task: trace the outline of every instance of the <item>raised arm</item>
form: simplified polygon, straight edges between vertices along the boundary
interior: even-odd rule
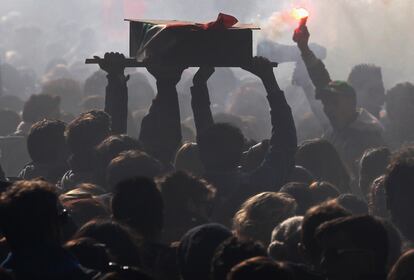
[[[269,61],[263,58],[255,57],[252,64],[244,69],[258,76],[262,81],[267,92],[267,98],[269,103],[272,128],[272,134],[269,145],[270,145],[263,162],[251,175],[251,182],[256,188],[253,192],[272,191],[277,191],[282,185],[286,183],[294,167],[294,157],[297,147],[297,143],[296,130],[292,114],[291,109],[286,100],[283,92],[279,87],[273,72],[273,69]]]
[[[128,93],[127,82],[129,79],[129,75],[125,76],[124,72],[125,66],[125,58],[123,54],[111,52],[113,53],[106,53],[103,60],[99,64],[101,69],[108,73],[107,77],[108,83],[106,88],[105,105],[105,112],[111,116],[112,121],[112,125],[111,129],[113,134],[127,134],[128,99]]]
[[[331,81],[330,75],[321,59],[318,59],[309,47],[308,42],[309,42],[310,34],[305,24],[294,31],[293,41],[296,42],[298,47],[301,52],[302,58],[306,66],[309,75],[317,91],[326,87]]]
[[[154,62],[148,62],[147,70],[155,77],[157,88],[157,96],[153,101],[148,113],[144,118],[141,125],[140,138],[146,150],[158,159],[165,164],[169,164],[173,161],[175,154],[181,143],[182,138],[179,106],[178,99],[178,94],[176,88],[177,83],[178,83],[185,68],[178,66],[169,66]]]
[[[207,85],[208,80],[214,72],[214,68],[210,67],[201,67],[194,76],[193,81],[193,86],[191,89],[191,104],[193,113],[197,136],[206,129],[214,123],[212,113],[210,107],[210,102],[209,93]]]

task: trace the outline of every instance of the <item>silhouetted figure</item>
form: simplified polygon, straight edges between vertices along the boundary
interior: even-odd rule
[[[294,155],[297,143],[295,127],[290,107],[287,103],[285,98],[277,83],[273,73],[273,69],[268,60],[261,58],[254,58],[251,65],[245,69],[258,76],[262,81],[265,87],[271,111],[272,135],[267,153],[263,161],[258,168],[251,172],[246,173],[241,171],[238,167],[241,161],[245,140],[240,130],[229,124],[214,123],[210,107],[210,103],[207,85],[207,81],[215,69],[201,68],[194,77],[192,91],[192,105],[197,133],[197,139],[200,157],[205,169],[205,178],[214,184],[217,188],[217,200],[214,211],[213,219],[227,224],[240,204],[251,195],[265,191],[277,190],[286,182],[294,167]]]
[[[324,138],[330,141],[336,148],[350,169],[355,170],[355,161],[360,158],[363,152],[368,148],[382,146],[384,142],[382,138],[383,128],[379,121],[372,115],[363,109],[357,109],[357,95],[354,89],[347,82],[339,81],[332,81],[329,74],[322,61],[318,59],[310,49],[308,43],[310,35],[306,25],[295,30],[294,38],[293,39],[297,44],[301,52],[303,60],[307,68],[309,75],[316,90],[315,98],[321,101],[323,105],[323,110],[329,120],[331,127],[325,134]]]

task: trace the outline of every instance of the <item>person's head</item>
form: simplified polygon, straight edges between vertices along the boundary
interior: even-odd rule
[[[74,240],[82,238],[91,238],[105,245],[109,253],[113,258],[114,261],[123,265],[131,265],[136,266],[140,264],[140,259],[137,241],[131,231],[126,227],[114,221],[104,220],[92,220],[81,227],[73,237]]]
[[[22,114],[22,118],[24,122],[29,123],[34,123],[43,119],[59,119],[60,115],[60,97],[56,96],[53,96],[45,94],[40,94],[36,95],[31,95],[27,101],[25,102]]]
[[[291,182],[286,184],[278,191],[281,193],[285,193],[291,196],[295,199],[297,204],[296,215],[304,215],[307,210],[314,205],[312,194],[310,189],[308,185],[304,183]]]
[[[273,259],[277,261],[286,261],[296,263],[304,263],[303,255],[301,254],[299,245],[300,245],[302,227],[303,217],[301,216],[297,216],[288,219],[283,222],[279,225],[273,230],[272,235],[271,242],[268,248],[269,255]]]
[[[372,148],[365,151],[361,158],[359,165],[359,186],[363,194],[367,197],[369,192],[369,188],[373,181],[380,176],[384,174],[389,163],[391,153],[389,149],[385,147],[380,147],[378,148]]]
[[[334,81],[330,82],[328,86],[322,90],[318,92],[316,98],[322,101],[323,109],[331,124],[334,129],[340,129],[345,127],[351,123],[356,117],[357,99],[355,91],[347,82],[341,81]]]
[[[94,153],[94,147],[110,135],[110,128],[111,120],[109,115],[102,111],[95,110],[80,114],[76,119],[69,123],[65,131],[67,143],[71,153],[76,157],[82,158],[85,156],[89,157],[90,155]]]
[[[344,163],[334,146],[329,142],[322,139],[314,139],[312,140],[307,140],[300,145],[295,156],[295,163],[307,169],[315,178],[317,180],[327,181],[333,184],[339,188],[341,192],[350,192],[350,175]]]
[[[316,241],[314,237],[316,231],[319,226],[325,222],[342,217],[344,217],[352,215],[334,201],[329,201],[329,202],[313,207],[307,211],[305,215],[302,223],[301,242],[301,247],[305,257],[309,263],[318,266],[320,258],[321,250],[320,245]]]
[[[266,257],[267,253],[265,249],[261,244],[250,241],[239,241],[236,237],[232,237],[223,242],[216,250],[212,260],[211,267],[210,280],[226,280],[228,274],[232,268],[234,266],[245,260],[255,257],[259,256]]]
[[[401,256],[392,268],[388,276],[388,280],[409,280],[414,278],[414,249],[411,249],[406,252],[402,255]]]
[[[80,105],[82,107],[82,111],[96,110],[100,110],[104,109],[105,103],[105,98],[102,96],[97,95],[94,95],[90,96],[84,97]]]
[[[227,280],[249,280],[253,279],[268,280],[293,280],[294,278],[292,271],[289,268],[287,264],[276,262],[266,257],[256,257],[249,259],[242,262],[232,268],[228,276]]]
[[[12,134],[16,129],[21,120],[19,114],[9,109],[0,109],[0,136],[6,136]]]
[[[110,217],[108,211],[100,202],[93,198],[80,198],[78,199],[74,198],[61,203],[70,211],[71,217],[77,226],[80,227],[92,220],[97,219],[102,219]]]
[[[133,267],[124,266],[120,266],[116,267],[112,266],[111,265],[110,270],[115,270],[112,272],[110,272],[106,274],[101,278],[99,279],[104,280],[154,280],[154,278],[137,268]]]
[[[386,175],[385,182],[385,187],[387,207],[390,212],[392,220],[401,231],[404,236],[410,240],[414,240],[414,225],[412,217],[412,213],[414,210],[413,198],[414,200],[414,157],[406,157],[402,156],[392,161]]]
[[[42,93],[47,94],[53,96],[59,96],[62,102],[61,103],[62,110],[66,112],[75,113],[79,112],[79,104],[82,97],[82,91],[80,85],[77,81],[71,79],[65,78],[61,78],[59,79],[53,80],[45,83],[42,88]]]
[[[314,205],[322,203],[331,199],[334,199],[340,196],[340,192],[337,187],[332,184],[328,182],[322,181],[316,181],[318,182],[313,182],[309,187],[312,198]]]
[[[161,166],[160,162],[146,153],[138,150],[128,150],[121,153],[110,161],[107,167],[106,172],[106,185],[109,190],[113,190],[116,185],[122,181],[134,177],[139,176],[143,176],[149,178],[153,178],[161,173]]]
[[[44,119],[33,124],[30,129],[27,139],[27,146],[29,155],[33,162],[43,164],[48,164],[61,162],[65,160],[67,152],[64,131],[65,133],[66,124],[60,121],[56,120],[48,120]]]
[[[119,155],[122,152],[130,150],[139,150],[142,148],[139,141],[129,136],[125,135],[111,135],[105,139],[95,148],[96,154],[96,173],[97,181],[103,186],[105,185],[106,169],[111,161],[113,159]]]
[[[105,71],[99,70],[95,72],[92,75],[87,78],[84,84],[83,93],[85,97],[88,96],[104,96],[105,92],[105,88],[107,84],[107,80]]]
[[[184,143],[181,147],[176,154],[174,165],[176,170],[188,172],[196,176],[202,176],[204,172],[204,168],[200,159],[198,145],[195,143]]]
[[[369,213],[374,216],[385,218],[389,218],[389,212],[387,208],[386,196],[385,191],[385,175],[383,175],[375,179],[372,183],[370,187],[370,191],[368,197],[368,201]]]
[[[353,67],[348,77],[348,83],[355,89],[357,96],[357,101],[358,106],[365,109],[378,118],[383,105],[385,101],[385,90],[383,81],[381,68],[375,65],[371,64],[360,64]]]
[[[274,228],[286,219],[295,215],[296,207],[297,207],[296,202],[292,197],[284,193],[264,192],[254,196],[245,201],[235,215],[233,219],[233,229],[236,235],[242,240],[251,240],[261,242],[264,246],[268,246],[271,238],[271,233]]]
[[[82,237],[77,239],[73,239],[65,243],[64,248],[74,255],[81,265],[85,267],[99,271],[105,271],[108,265],[111,260],[111,256],[110,256],[105,244],[99,242],[92,238],[86,237]]]
[[[164,220],[164,204],[161,194],[153,180],[143,177],[133,177],[133,178],[122,181],[115,186],[111,205],[113,216],[116,220],[129,226],[146,240],[152,241],[160,238]]]
[[[414,117],[414,84],[406,82],[398,84],[389,90],[386,95],[386,109],[387,115],[393,126],[397,126],[399,128],[404,128],[412,130],[412,126]]]
[[[169,225],[172,226],[179,221],[179,224],[186,223],[191,224],[191,222],[195,220],[202,223],[209,219],[210,209],[212,205],[216,190],[214,186],[208,184],[205,180],[199,179],[182,171],[178,171],[163,178],[159,183],[159,185],[164,202],[165,207],[166,219]],[[184,233],[190,228],[188,228],[182,233]]]
[[[198,142],[200,157],[205,165],[207,172],[214,171],[226,172],[235,169],[239,165],[244,147],[244,142],[245,140],[241,130],[229,124],[223,123],[217,123],[208,128],[200,134]]]
[[[371,216],[365,215],[361,216],[353,216],[340,218],[329,221],[319,226],[316,232],[315,237],[321,248],[321,270],[326,273],[328,279],[385,279],[388,253],[388,239],[387,232],[381,221]]]
[[[355,195],[353,194],[343,194],[338,197],[335,200],[338,204],[354,215],[367,215],[369,211],[368,206],[366,202]]]
[[[0,195],[0,227],[3,234],[6,238],[8,244],[13,251],[26,249],[28,250],[34,246],[49,245],[58,245],[60,241],[60,224],[62,221],[64,212],[59,207],[58,197],[54,186],[44,181],[37,180],[31,181],[18,181]]]
[[[247,172],[251,172],[257,169],[263,161],[270,144],[270,140],[265,140],[263,141],[258,143],[250,147],[248,151],[244,153],[243,165],[242,166],[244,171]]]

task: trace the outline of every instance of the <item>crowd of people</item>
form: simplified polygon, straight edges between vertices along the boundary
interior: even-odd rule
[[[385,90],[380,66],[364,64],[355,66],[346,81],[332,79],[322,60],[309,48],[310,33],[305,25],[295,30],[293,38],[301,55],[292,78],[292,85],[282,91],[268,58],[256,57],[242,69],[253,75],[240,80],[233,70],[201,67],[191,76],[182,65],[166,65],[154,58],[147,61],[147,70],[155,78],[156,91],[143,73],[126,71],[124,54],[107,52],[98,65],[102,69],[80,80],[75,68],[69,68],[64,59],[52,59],[41,78],[35,78],[26,70],[4,62],[0,68],[0,146],[1,152],[0,185],[0,279],[35,280],[63,279],[142,280],[277,280],[395,280],[414,279],[414,146],[409,142],[414,141],[414,85],[406,81]]]

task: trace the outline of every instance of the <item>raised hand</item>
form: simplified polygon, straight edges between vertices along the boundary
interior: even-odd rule
[[[304,50],[309,49],[308,44],[310,36],[309,30],[305,24],[294,30],[293,41],[298,44],[299,49]]]
[[[193,84],[196,85],[205,85],[210,77],[212,76],[215,71],[215,68],[213,67],[200,67],[193,78]]]
[[[106,72],[110,75],[115,75],[124,74],[125,64],[125,57],[123,54],[116,52],[111,52],[109,53],[105,53],[104,58],[102,59],[98,56],[94,56],[95,59],[99,59],[100,60],[99,64],[100,68]]]
[[[157,81],[167,81],[175,85],[180,81],[183,72],[187,67],[180,65],[163,64],[162,62],[158,60],[153,58],[149,58],[144,61],[144,62],[149,73],[154,76]]]
[[[269,79],[273,77],[274,77],[273,68],[271,62],[267,59],[263,57],[255,56],[251,61],[249,65],[245,65],[245,66],[241,68],[257,76],[263,80]]]

